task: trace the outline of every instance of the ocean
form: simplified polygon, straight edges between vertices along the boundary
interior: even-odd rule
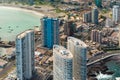
[[[35,12],[27,10],[14,8],[10,7],[1,7],[0,5],[0,39],[6,41],[15,41],[15,39],[16,35],[17,35],[22,32],[28,29],[34,29],[34,26],[40,26],[40,19],[42,16],[43,15],[39,16],[41,15],[38,16],[39,13],[35,14]]]

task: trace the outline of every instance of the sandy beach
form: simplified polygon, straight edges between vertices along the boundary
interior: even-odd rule
[[[46,16],[45,15],[39,12],[32,10],[30,10],[22,8],[9,6],[0,6],[0,8],[5,8],[13,10],[16,10],[28,12],[36,15],[40,17],[42,16]]]
[[[34,13],[34,14],[39,16],[43,16],[56,17],[65,15],[65,13],[56,13],[54,10],[55,8],[51,6],[47,5],[39,5],[38,9],[37,7],[36,9],[34,4],[34,6],[25,5],[21,5],[17,4],[19,5],[11,4],[0,4],[0,8],[7,8],[16,10],[20,10],[29,12]]]
[[[1,10],[0,16],[1,14],[0,21],[1,19],[0,25],[0,29],[1,27],[0,32],[0,37],[1,37],[3,41],[10,41],[8,40],[14,41],[17,34],[18,34],[28,29],[33,29],[34,26],[40,26],[40,18],[41,18],[45,15],[41,13],[33,10],[34,9],[28,8],[30,9],[23,8],[20,6],[21,7],[9,6],[0,5],[0,12]]]
[[[60,16],[66,15],[64,13],[56,13],[56,11],[54,10],[56,8],[53,7],[48,5],[41,5],[37,7],[34,5],[33,6],[29,6],[29,5],[19,5],[18,3],[17,5],[13,5],[13,4],[0,4],[0,7],[1,9],[5,10],[5,9],[11,10],[11,11],[19,11],[21,13],[21,12],[28,12],[28,13],[32,13],[32,14],[36,15],[37,18],[42,18],[43,16],[48,16],[48,17],[55,17],[55,18]],[[28,21],[33,20],[33,18],[28,20],[24,19],[27,15],[23,17],[24,21],[26,21],[26,23],[24,22],[25,25],[24,27],[27,25],[29,27],[29,25],[27,24],[26,23],[28,23]],[[3,28],[1,29],[2,33],[5,33],[3,31],[5,31],[8,33],[7,29],[4,28],[4,30],[3,30]],[[12,33],[9,34],[13,35],[10,38],[14,36],[14,34],[18,34],[15,31],[14,32],[12,31]],[[20,26],[21,24],[18,24],[16,21],[21,19],[21,18],[16,20],[16,21],[13,21],[16,22],[17,24],[15,24],[16,26]],[[8,40],[6,36],[2,36],[2,35],[1,36],[3,37],[4,40]],[[37,23],[36,23],[37,21],[34,20],[33,22],[37,24],[33,25],[36,26],[36,25],[38,26]],[[14,20],[16,17],[15,16],[11,16],[14,17]],[[20,30],[19,31],[22,30],[23,28],[20,28]],[[13,24],[12,24],[13,22],[10,23],[13,26]],[[3,19],[4,22],[4,18],[0,18]],[[16,27],[14,26],[14,30]],[[20,22],[23,21],[22,19]],[[7,25],[5,27],[10,25]],[[8,23],[12,20],[9,21]],[[32,23],[30,22],[29,24]],[[4,14],[3,12],[2,14]],[[40,19],[38,19],[39,21]],[[9,13],[9,12],[6,12]],[[10,14],[13,15],[13,14]],[[14,34],[11,34],[14,33]],[[3,23],[1,22],[1,23]],[[32,24],[31,24],[33,26]],[[11,32],[9,31],[9,32]],[[19,14],[19,13],[18,13]],[[9,15],[9,14],[8,14]],[[6,15],[7,16],[7,15]],[[19,16],[18,16],[19,17]],[[5,18],[6,19],[6,18]],[[27,18],[28,19],[28,18]],[[22,25],[23,26],[23,25]],[[7,34],[8,35],[8,34]]]

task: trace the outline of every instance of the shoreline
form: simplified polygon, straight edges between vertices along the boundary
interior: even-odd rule
[[[39,19],[45,16],[43,13],[36,11],[35,10],[30,8],[28,10],[26,5],[26,7],[21,6],[23,7],[12,5],[13,6],[0,4],[0,8],[3,9],[7,9],[11,10],[20,11],[24,12],[29,13],[38,17]],[[1,41],[6,42],[6,40],[2,40],[1,38]],[[15,41],[13,40],[8,40],[7,42],[11,41]]]
[[[56,17],[65,15],[65,13],[56,13],[54,10],[56,9],[54,7],[45,5],[38,5],[40,6],[36,8],[35,5],[31,6],[27,5],[15,4],[0,4],[0,7],[4,7],[11,8],[19,10],[21,10],[34,13],[34,14],[39,16],[42,15],[43,16]]]
[[[43,5],[39,5],[37,8],[35,5],[31,6],[27,5],[15,4],[5,4],[7,3],[3,4],[4,3],[0,4],[0,8],[1,8],[5,9],[3,8],[8,9],[15,10],[27,12],[35,15],[39,17],[40,18],[41,18],[45,16],[54,17],[56,17],[60,16],[65,15],[64,13],[60,14],[62,13],[56,13],[54,10],[55,8],[51,6]],[[3,39],[2,41],[4,41]]]
[[[0,8],[4,8],[9,9],[22,11],[26,12],[31,13],[40,17],[46,16],[44,14],[39,12],[32,9],[31,10],[29,9],[18,7],[8,6],[4,6],[0,5]]]

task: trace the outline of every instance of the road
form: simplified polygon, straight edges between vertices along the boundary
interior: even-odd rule
[[[97,56],[95,56],[90,59],[89,60],[87,64],[87,66],[89,66],[95,63],[105,59],[116,55],[120,55],[120,53],[105,53]]]
[[[6,77],[9,72],[13,70],[14,67],[15,69],[15,61],[11,61],[13,62],[9,62],[5,67],[0,73],[0,80],[4,79],[3,80],[4,80],[5,76]]]

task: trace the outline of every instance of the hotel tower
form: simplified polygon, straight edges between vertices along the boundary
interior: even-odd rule
[[[53,48],[54,43],[55,44],[59,44],[59,20],[56,18],[51,18],[45,17],[41,19],[41,23],[42,37],[42,46],[44,47],[51,48],[49,49]]]
[[[76,38],[72,37],[68,37],[68,43],[67,47],[69,51],[73,54],[73,80],[86,80],[87,74],[87,69],[86,62],[87,64],[86,60],[87,46],[84,42]]]
[[[30,80],[32,77],[34,70],[34,31],[32,30],[28,30],[18,35],[16,39],[16,55],[17,63],[16,61],[17,69],[17,80]]]
[[[67,50],[67,49],[63,47],[58,45],[54,45],[53,48],[53,70],[54,80],[73,80],[72,77],[72,61],[73,57],[70,51]]]

